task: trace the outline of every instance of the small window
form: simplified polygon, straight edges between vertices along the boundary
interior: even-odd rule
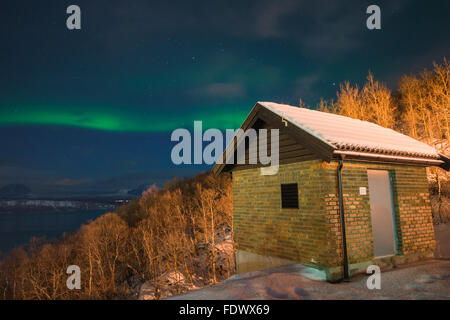
[[[298,209],[298,187],[297,183],[293,183],[289,184],[281,184],[281,192],[282,208],[294,208]]]

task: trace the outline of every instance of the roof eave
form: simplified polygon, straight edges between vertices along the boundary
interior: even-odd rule
[[[442,167],[442,165],[445,165],[445,161],[440,159],[434,159],[418,157],[412,157],[380,154],[360,152],[340,150],[335,150],[333,154],[337,156],[344,156],[348,159],[354,159],[361,160],[382,162],[397,163],[413,165],[426,166],[437,166]]]

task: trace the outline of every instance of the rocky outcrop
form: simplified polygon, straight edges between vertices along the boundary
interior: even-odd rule
[[[204,287],[206,285],[201,275],[205,268],[208,268],[211,255],[211,249],[208,245],[204,245],[198,248],[199,255],[197,261],[197,274],[192,275],[192,279],[188,280],[186,276],[181,271],[169,271],[163,274],[158,281],[157,285],[152,281],[147,281],[140,286],[138,297],[139,300],[145,300],[162,299],[174,295],[181,294]],[[215,244],[216,275],[219,281],[226,279],[234,273],[235,267],[235,263],[233,242],[231,238],[231,233],[228,233]]]

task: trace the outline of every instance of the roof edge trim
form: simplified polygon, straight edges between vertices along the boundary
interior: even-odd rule
[[[428,159],[424,158],[410,157],[390,155],[378,154],[374,154],[361,152],[347,151],[336,150],[332,153],[336,155],[341,155],[348,156],[352,158],[368,158],[376,160],[381,160],[411,163],[415,163],[424,165],[433,166],[441,166],[446,163],[442,160]]]

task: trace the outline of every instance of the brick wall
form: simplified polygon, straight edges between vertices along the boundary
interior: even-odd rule
[[[281,165],[278,174],[273,176],[262,176],[259,169],[250,169],[233,172],[234,237],[237,248],[245,251],[282,258],[322,267],[335,267],[341,265],[341,239],[339,209],[337,194],[336,162],[326,163],[319,160],[313,160],[297,163]],[[373,260],[373,248],[369,195],[370,191],[364,196],[359,195],[359,186],[368,188],[367,169],[381,169],[390,171],[393,178],[393,193],[398,243],[397,254],[404,255],[433,251],[435,245],[426,173],[424,168],[407,166],[360,163],[346,161],[342,170],[343,184],[344,209],[346,217],[346,227],[349,263],[354,264]],[[281,183],[298,183],[299,191],[299,209],[281,209],[281,194],[280,187]]]
[[[233,172],[234,239],[238,250],[239,249],[264,255],[277,257],[321,266],[325,266],[328,255],[327,220],[325,206],[322,195],[323,184],[319,183],[325,171],[320,170],[322,162],[318,160],[281,165],[277,175],[269,176],[262,176],[259,169],[250,169]],[[281,183],[298,183],[299,191],[299,209],[281,209],[281,194],[280,187]]]

